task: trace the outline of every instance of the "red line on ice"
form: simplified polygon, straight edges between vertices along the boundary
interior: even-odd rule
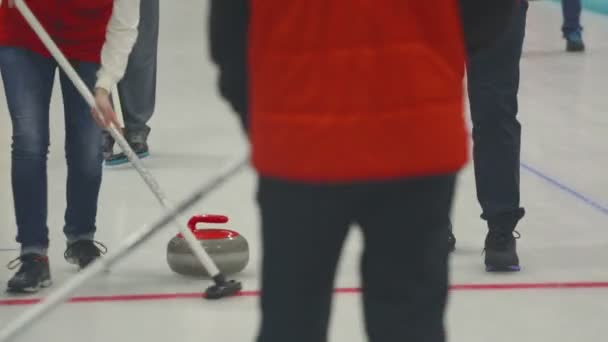
[[[608,289],[608,282],[547,282],[543,283],[510,283],[488,284],[458,284],[450,286],[450,291],[504,291],[527,290],[552,290],[575,289]],[[107,295],[74,297],[69,299],[67,303],[93,303],[116,302],[151,301],[187,299],[197,299],[203,296],[201,292],[194,293],[174,293]],[[14,306],[33,305],[41,302],[44,298],[22,298],[10,298],[0,299],[0,306]],[[334,290],[336,294],[357,294],[361,292],[361,288],[339,288]],[[236,295],[238,297],[256,297],[260,295],[260,291],[256,290],[250,291],[243,291]]]

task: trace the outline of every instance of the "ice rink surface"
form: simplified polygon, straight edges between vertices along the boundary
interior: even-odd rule
[[[484,273],[482,254],[485,227],[475,195],[473,174],[470,166],[461,174],[453,216],[458,245],[452,259],[452,289],[447,322],[451,341],[484,342],[532,341],[537,342],[605,341],[608,331],[608,186],[608,16],[583,12],[584,37],[589,48],[585,54],[565,54],[560,29],[562,12],[556,3],[532,2],[529,13],[527,37],[522,67],[520,117],[523,127],[522,169],[522,203],[528,213],[518,228],[522,236],[518,243],[523,272],[505,275]],[[212,303],[196,297],[210,282],[173,275],[165,261],[166,244],[176,232],[170,226],[108,273],[93,280],[75,294],[75,302],[64,305],[30,328],[18,341],[148,341],[253,341],[259,321],[256,292],[259,288],[259,221],[255,200],[255,174],[247,169],[186,214],[215,213],[231,216],[229,227],[245,235],[252,248],[250,265],[237,277],[248,291],[245,296]],[[144,161],[171,199],[177,202],[239,154],[246,145],[235,117],[218,96],[215,85],[217,73],[209,61],[206,46],[206,1],[161,1],[161,25],[158,106],[151,124],[151,157]],[[99,209],[97,238],[113,248],[126,236],[161,215],[161,208],[134,170],[126,166],[105,171]],[[75,269],[63,261],[64,244],[61,230],[65,203],[65,169],[62,106],[58,87],[52,103],[51,152],[49,158],[49,223],[52,243],[50,251],[52,274],[56,288],[76,273]],[[5,264],[16,257],[15,227],[10,186],[10,124],[4,96],[0,96],[0,263]],[[336,295],[331,328],[331,341],[364,342],[359,295],[348,290]],[[357,230],[353,230],[345,249],[336,283],[338,289],[359,287],[358,265],[361,246]],[[0,293],[0,328],[50,290],[46,290],[33,297],[13,297]],[[0,267],[0,285],[3,289],[12,272]]]

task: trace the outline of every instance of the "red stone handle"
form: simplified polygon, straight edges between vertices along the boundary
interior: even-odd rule
[[[197,229],[197,224],[202,223],[224,224],[228,222],[229,220],[230,219],[226,216],[222,215],[196,215],[198,216],[194,216],[188,221],[188,226],[191,231],[196,231]]]
[[[229,218],[223,215],[198,215],[193,217],[188,221],[188,226],[198,240],[208,240],[223,239],[234,238],[240,235],[237,232],[225,229],[197,229],[197,224],[201,223],[224,224],[228,222]],[[181,239],[183,238],[183,235],[180,233],[176,236]]]

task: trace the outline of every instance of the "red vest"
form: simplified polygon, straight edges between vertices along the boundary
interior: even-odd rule
[[[349,182],[383,180],[451,173],[463,167],[468,158],[467,134],[463,110],[464,45],[457,1],[351,0],[252,0],[249,45],[251,138],[254,164],[260,174],[292,181],[311,182]]]
[[[105,41],[107,25],[111,16],[113,7],[113,0],[27,0],[26,2],[32,11],[68,59],[87,62],[100,63],[101,49]],[[8,8],[8,1],[3,1],[0,11],[0,45],[21,47],[46,56],[51,56],[42,43],[28,25],[16,8]]]

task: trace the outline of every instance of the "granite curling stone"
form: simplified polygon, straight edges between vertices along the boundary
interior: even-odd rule
[[[249,259],[249,248],[247,240],[237,232],[226,229],[197,229],[198,223],[206,223],[223,224],[228,222],[228,217],[220,215],[202,215],[192,217],[187,225],[194,234],[196,238],[212,259],[222,274],[227,275],[234,274],[240,272],[247,266]],[[185,276],[204,277],[210,277],[209,273],[192,252],[182,235],[183,234],[179,234],[171,239],[167,247],[167,262],[172,271]]]

